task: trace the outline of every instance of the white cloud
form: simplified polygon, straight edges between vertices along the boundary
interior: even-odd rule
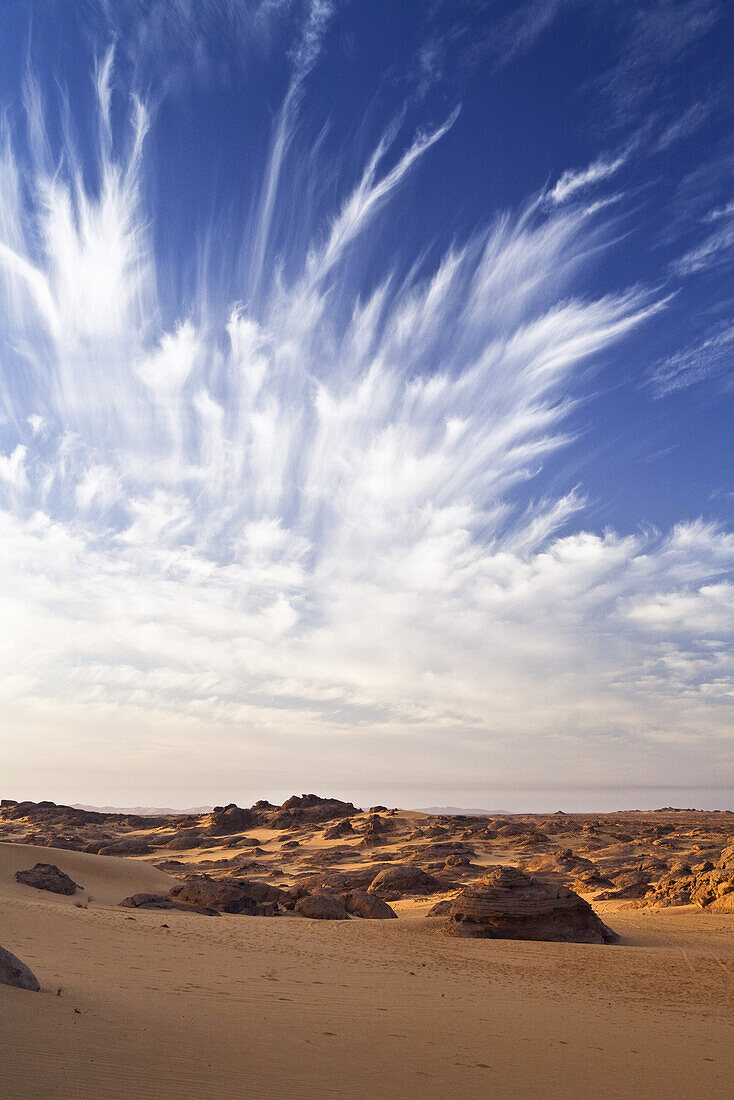
[[[716,264],[731,263],[734,252],[734,216],[721,216],[722,224],[718,225],[702,242],[689,250],[671,265],[673,270],[678,276],[689,276]]]
[[[18,444],[11,454],[6,455],[0,454],[0,481],[16,489],[22,489],[27,487],[28,483],[26,472],[26,457],[27,449],[23,444]]]
[[[660,396],[688,387],[708,378],[731,372],[734,365],[734,321],[725,321],[716,326],[707,333],[703,339],[655,364],[650,373],[649,380]]]
[[[569,169],[564,172],[548,195],[550,202],[556,204],[561,204],[583,192],[610,178],[616,174],[628,159],[630,150],[628,149],[614,157],[601,156],[584,169]]]
[[[314,232],[298,272],[259,283],[258,308],[200,298],[164,329],[155,257],[140,189],[146,113],[131,105],[136,121],[117,158],[110,59],[99,68],[101,187],[89,195],[70,155],[52,179],[38,158],[38,188],[1,194],[2,336],[25,356],[3,367],[12,423],[25,426],[0,460],[7,492],[0,510],[0,615],[13,626],[0,637],[0,700],[6,765],[23,775],[23,755],[43,745],[44,768],[71,781],[78,756],[99,776],[109,769],[110,743],[118,773],[170,767],[174,777],[221,774],[231,783],[238,760],[265,786],[272,774],[316,776],[322,785],[343,782],[346,768],[377,783],[387,768],[431,783],[450,766],[459,783],[491,769],[494,778],[588,779],[590,769],[637,778],[640,767],[679,769],[657,747],[673,734],[697,746],[705,736],[714,766],[723,757],[731,727],[727,685],[734,684],[730,619],[714,608],[729,591],[734,552],[733,536],[701,523],[683,524],[667,535],[624,536],[581,531],[582,488],[518,504],[517,492],[566,441],[579,372],[662,307],[641,289],[592,299],[575,292],[578,270],[605,240],[603,226],[565,200],[616,167],[561,177],[558,207],[503,216],[468,241],[457,243],[424,275],[390,276],[388,238],[382,283],[341,310],[330,307],[368,232],[380,233],[378,214],[454,121],[416,136],[400,155],[393,125],[340,206]],[[7,145],[3,172],[11,178],[21,154]],[[707,626],[704,646],[695,618],[699,608]],[[314,52],[295,60],[308,73]],[[80,751],[69,761],[68,737]]]

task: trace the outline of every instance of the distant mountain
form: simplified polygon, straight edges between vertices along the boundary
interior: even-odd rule
[[[501,810],[494,810],[467,808],[448,806],[436,806],[424,808],[416,808],[416,811],[432,815],[463,816],[492,816],[509,814],[511,811]]]
[[[128,814],[139,816],[167,816],[193,815],[207,813],[212,810],[212,806],[203,806],[184,809],[175,809],[168,807],[122,807],[73,804],[73,808],[83,810],[107,813]]]

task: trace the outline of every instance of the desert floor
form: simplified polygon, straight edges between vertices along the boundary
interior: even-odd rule
[[[121,896],[143,890],[165,891],[174,880],[144,861],[0,843],[0,942],[33,967],[43,987],[37,994],[0,986],[0,1094],[6,1099],[31,1097],[478,1097],[731,1098],[734,1084],[734,916],[709,914],[692,907],[617,911],[613,902],[598,909],[623,937],[620,947],[450,939],[424,914],[436,899],[396,902],[400,920],[328,922],[223,915],[215,919],[175,912],[132,911],[116,907]],[[30,889],[14,881],[14,871],[38,860],[54,862],[86,887],[76,900]]]

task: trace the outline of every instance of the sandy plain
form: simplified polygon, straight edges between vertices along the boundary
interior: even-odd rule
[[[689,907],[621,909],[618,902],[599,902],[596,910],[623,938],[618,946],[458,939],[444,935],[439,922],[425,915],[438,897],[394,900],[399,920],[313,921],[285,914],[277,919],[225,914],[216,919],[185,913],[120,909],[120,898],[141,891],[166,893],[176,880],[143,858],[118,858],[16,843],[0,843],[0,943],[23,959],[38,975],[40,994],[0,985],[0,1094],[4,1097],[366,1097],[659,1098],[730,1098],[734,1091],[734,916]],[[35,890],[15,881],[15,872],[38,861],[54,863],[84,887],[73,899]],[[211,849],[174,853],[187,866],[212,858]],[[247,830],[265,848],[276,843],[274,830]],[[302,838],[298,859],[308,858],[310,840]]]

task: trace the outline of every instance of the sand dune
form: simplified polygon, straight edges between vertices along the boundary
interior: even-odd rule
[[[122,896],[138,890],[167,889],[173,880],[145,862],[3,843],[0,847],[0,942],[29,963],[42,982],[40,994],[0,987],[3,1097],[302,1097],[534,1097],[677,1098],[729,1098],[734,1070],[734,917],[708,915],[692,908],[619,912],[611,902],[601,914],[623,935],[621,947],[457,940],[442,935],[424,915],[431,899],[396,901],[399,921],[312,922],[294,917],[269,918],[226,916],[213,920],[181,913],[132,912],[115,907]],[[55,863],[87,888],[95,900],[87,907],[16,884],[13,872],[38,860]]]
[[[176,881],[152,865],[140,861],[111,857],[101,857],[84,853],[31,845],[0,843],[0,903],[31,902],[37,904],[71,906],[90,897],[92,904],[115,906],[124,896],[142,891],[167,893]],[[16,871],[31,868],[36,862],[51,863],[67,874],[84,889],[78,892],[75,898],[35,890],[14,880]]]

